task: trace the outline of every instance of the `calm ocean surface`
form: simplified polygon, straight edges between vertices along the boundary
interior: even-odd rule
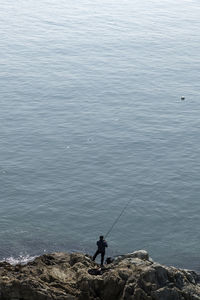
[[[200,0],[123,0],[78,0],[18,0],[1,0],[0,7],[0,177],[0,258],[32,256],[51,251],[83,251],[93,254],[98,236],[106,233],[127,202],[132,199],[127,209],[107,239],[109,244],[108,255],[125,253],[140,249],[146,249],[153,259],[163,263],[200,270],[200,67]],[[179,99],[185,95],[185,102]]]

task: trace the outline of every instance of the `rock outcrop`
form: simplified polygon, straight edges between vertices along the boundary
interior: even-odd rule
[[[0,262],[0,300],[104,300],[195,300],[200,299],[200,276],[192,271],[179,269],[172,267],[167,267],[154,262],[149,257],[147,252],[143,250],[118,257],[111,264],[107,265],[103,269],[99,269],[98,265],[91,260],[91,257],[83,254],[77,253],[68,254],[64,253],[57,253],[41,256],[26,265],[17,265],[13,266],[6,262]]]

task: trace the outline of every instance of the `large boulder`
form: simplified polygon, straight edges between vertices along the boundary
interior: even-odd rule
[[[61,253],[47,254],[37,258],[26,265],[19,265],[13,266],[5,262],[0,262],[0,300],[195,300],[200,299],[200,276],[193,271],[177,269],[178,268],[164,266],[152,261],[146,251],[141,250],[118,257],[110,264],[101,269],[89,256],[79,253],[71,253],[73,254]]]

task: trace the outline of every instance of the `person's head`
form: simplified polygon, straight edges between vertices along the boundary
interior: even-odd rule
[[[101,239],[99,240],[103,240],[104,238],[104,236],[102,234],[99,238]]]

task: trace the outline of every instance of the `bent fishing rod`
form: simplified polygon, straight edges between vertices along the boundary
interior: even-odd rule
[[[132,199],[129,199],[125,206],[124,206],[122,210],[115,220],[114,221],[110,228],[107,232],[105,236],[105,238],[110,234],[114,227],[117,223],[121,217],[128,206]]]

